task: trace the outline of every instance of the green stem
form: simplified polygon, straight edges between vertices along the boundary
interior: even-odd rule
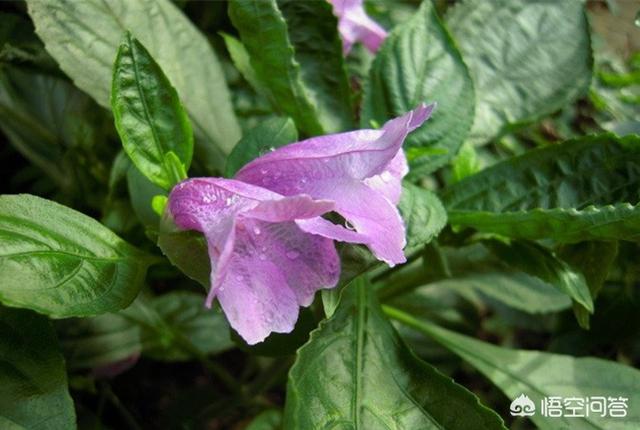
[[[247,390],[250,396],[256,396],[266,391],[279,381],[281,377],[285,375],[291,366],[293,361],[291,357],[285,357],[283,358],[276,358],[252,383]]]
[[[443,337],[446,333],[436,325],[430,322],[418,319],[410,314],[391,306],[382,304],[382,311],[390,318],[415,329],[431,337],[439,343],[445,345],[448,343],[443,341]]]

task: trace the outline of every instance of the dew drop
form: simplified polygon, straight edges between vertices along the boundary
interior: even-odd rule
[[[354,231],[356,230],[354,226],[348,221],[345,221],[345,228],[349,230]]]
[[[270,147],[269,150],[271,152],[275,151],[275,147]]]
[[[244,279],[245,278],[241,275],[237,275],[236,278],[237,281],[243,281]]]
[[[265,175],[267,172],[267,170],[265,169],[260,169],[260,173],[263,175]]]
[[[638,27],[640,27],[640,9],[636,14],[634,24]]]
[[[261,253],[260,255],[259,253],[259,258],[261,261],[265,261],[266,259],[267,258],[265,254]]]
[[[253,232],[257,235],[261,234],[261,229],[259,227],[255,226],[253,228]]]
[[[390,172],[388,171],[384,171],[381,175],[381,177],[382,181],[386,183],[390,182],[393,178]]]
[[[300,255],[299,252],[295,251],[296,250],[286,251],[286,256],[290,259],[295,259]]]

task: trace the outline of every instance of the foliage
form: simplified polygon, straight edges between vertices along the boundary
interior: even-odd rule
[[[640,109],[640,52],[621,57],[609,49],[609,35],[595,32],[598,16],[618,13],[613,2],[531,0],[367,1],[364,11],[389,32],[379,51],[371,53],[359,44],[343,53],[344,21],[328,1],[256,0],[201,2],[158,0],[28,0],[0,5],[0,140],[4,177],[0,206],[0,423],[2,429],[187,428],[270,430],[330,428],[397,429],[599,428],[634,429],[640,427],[640,294]],[[212,268],[204,235],[178,229],[166,204],[173,187],[188,177],[214,176],[232,178],[243,166],[274,150],[303,139],[358,129],[374,129],[424,103],[438,103],[432,118],[408,136],[403,147],[410,166],[397,207],[405,223],[407,264],[391,267],[377,260],[365,246],[337,243],[342,268],[337,287],[323,291],[301,312],[292,333],[274,333],[261,344],[249,346],[230,326],[218,304],[204,306]],[[541,414],[542,401],[554,397],[627,398],[626,415],[552,416]],[[525,394],[538,409],[529,417],[515,417],[510,403]],[[346,223],[336,211],[324,216],[335,223]]]

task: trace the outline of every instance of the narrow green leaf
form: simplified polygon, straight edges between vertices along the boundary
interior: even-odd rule
[[[415,356],[405,345],[380,310],[374,290],[360,277],[343,292],[341,303],[333,316],[312,333],[310,341],[298,351],[298,357],[289,374],[284,422],[284,429],[321,428],[353,428],[374,429],[383,428],[406,429],[471,429],[504,428],[502,420],[491,410],[480,404],[477,397]]]
[[[76,420],[74,406],[68,391],[64,360],[58,349],[55,333],[50,323],[46,318],[27,311],[0,307],[0,384],[0,427],[10,430],[31,429],[37,430],[58,429],[76,429]]]
[[[458,227],[471,227],[479,231],[494,233],[514,238],[534,239],[551,238],[559,242],[574,242],[593,239],[637,240],[640,235],[640,181],[640,136],[630,136],[620,138],[610,133],[576,139],[530,151],[522,155],[508,159],[463,180],[444,190],[442,196],[451,224]]]
[[[246,164],[256,158],[270,151],[290,143],[297,141],[298,137],[297,131],[293,122],[290,118],[271,118],[262,122],[247,132],[234,148],[228,157],[224,174],[228,177],[233,177],[237,171]]]
[[[483,143],[501,134],[511,126],[526,122],[534,121],[563,107],[588,91],[591,79],[593,63],[590,42],[589,27],[582,0],[549,1],[545,0],[465,0],[455,6],[447,16],[447,23],[462,52],[464,60],[472,74],[476,93],[476,114],[469,138],[475,143]]]
[[[23,195],[0,195],[0,301],[9,306],[29,308],[56,318],[95,315],[124,308],[132,302],[142,286],[147,268],[151,262],[150,257],[128,244],[94,219],[56,203],[35,196]]]
[[[482,373],[507,395],[512,400],[525,393],[536,405],[536,413],[529,418],[542,430],[554,430],[559,428],[612,429],[636,429],[640,424],[640,372],[634,368],[610,361],[594,358],[575,358],[570,356],[536,351],[506,349],[473,339],[439,327],[425,320],[419,319],[393,308],[385,306],[384,311],[390,316],[429,336],[462,358]],[[586,417],[545,417],[540,412],[542,398],[551,396],[584,398],[589,397],[624,397],[628,399],[628,415],[623,418],[615,418],[594,413]]]
[[[44,42],[47,50],[58,62],[63,71],[72,78],[75,84],[90,95],[103,106],[110,107],[110,93],[112,85],[112,65],[123,34],[127,29],[146,47],[176,88],[191,118],[197,138],[197,159],[210,169],[222,170],[224,159],[240,136],[240,129],[234,114],[223,71],[207,39],[170,0],[140,0],[133,2],[126,0],[85,0],[80,2],[71,0],[52,1],[46,0],[29,0],[27,4],[29,13],[35,24],[36,31]]]
[[[361,127],[368,128],[372,120],[381,124],[414,108],[421,102],[438,102],[437,107],[431,119],[421,128],[412,133],[407,139],[405,146],[409,153],[416,153],[417,149],[429,151],[411,158],[412,175],[430,173],[454,157],[469,132],[474,116],[474,90],[470,75],[455,44],[440,20],[430,0],[425,0],[412,18],[396,28],[386,40],[373,62],[365,88],[361,120]]]
[[[538,278],[555,287],[570,297],[585,308],[589,313],[593,313],[594,309],[593,301],[586,281],[582,273],[572,269],[568,264],[554,256],[551,251],[533,242],[513,241],[508,245],[497,240],[489,240],[484,243],[506,264]]]
[[[229,3],[229,14],[249,55],[252,68],[261,87],[268,89],[270,97],[277,109],[293,118],[298,128],[308,135],[317,135],[349,129],[352,125],[352,114],[350,88],[343,59],[341,43],[337,33],[337,21],[328,3],[320,1],[304,2],[284,0],[236,0]],[[269,40],[268,45],[263,42]]]
[[[168,190],[187,175],[182,173],[189,167],[193,153],[193,137],[190,122],[176,92],[160,67],[142,44],[127,32],[118,52],[114,66],[111,105],[114,114],[115,124],[125,150],[140,172],[155,184]]]
[[[595,300],[603,286],[605,281],[618,253],[618,242],[613,241],[607,242],[588,241],[565,246],[560,249],[559,254],[566,262],[574,268],[582,272],[588,285],[591,297]],[[583,308],[579,306],[574,306],[574,311],[579,322],[582,327],[589,328],[589,313]]]

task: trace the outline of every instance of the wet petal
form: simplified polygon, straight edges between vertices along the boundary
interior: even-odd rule
[[[338,27],[343,43],[343,50],[346,55],[349,52],[353,44],[358,41],[362,42],[371,52],[375,53],[387,36],[387,32],[367,15],[364,9],[363,0],[328,0],[333,6],[334,13],[338,18]]]
[[[342,215],[357,231],[352,233],[340,226],[333,226],[321,220],[298,221],[300,227],[309,232],[333,239],[366,244],[378,258],[392,265],[406,261],[402,250],[405,244],[403,222],[395,205],[399,201],[401,190],[401,181],[408,171],[406,159],[402,151],[402,144],[408,133],[421,125],[430,115],[434,106],[423,104],[414,110],[385,124],[381,130],[363,130],[313,138],[280,148],[253,161],[241,169],[237,175],[238,179],[265,187],[284,195],[308,194],[315,199],[326,199],[336,202],[335,211]]]
[[[258,220],[247,219],[237,227],[235,248],[228,264],[228,270],[217,289],[217,297],[232,327],[251,345],[260,342],[272,332],[288,333],[293,329],[298,316],[299,306],[309,306],[313,300],[315,292],[319,289],[334,287],[337,283],[340,271],[340,262],[332,241],[322,237],[305,233],[293,222],[271,223]]]

